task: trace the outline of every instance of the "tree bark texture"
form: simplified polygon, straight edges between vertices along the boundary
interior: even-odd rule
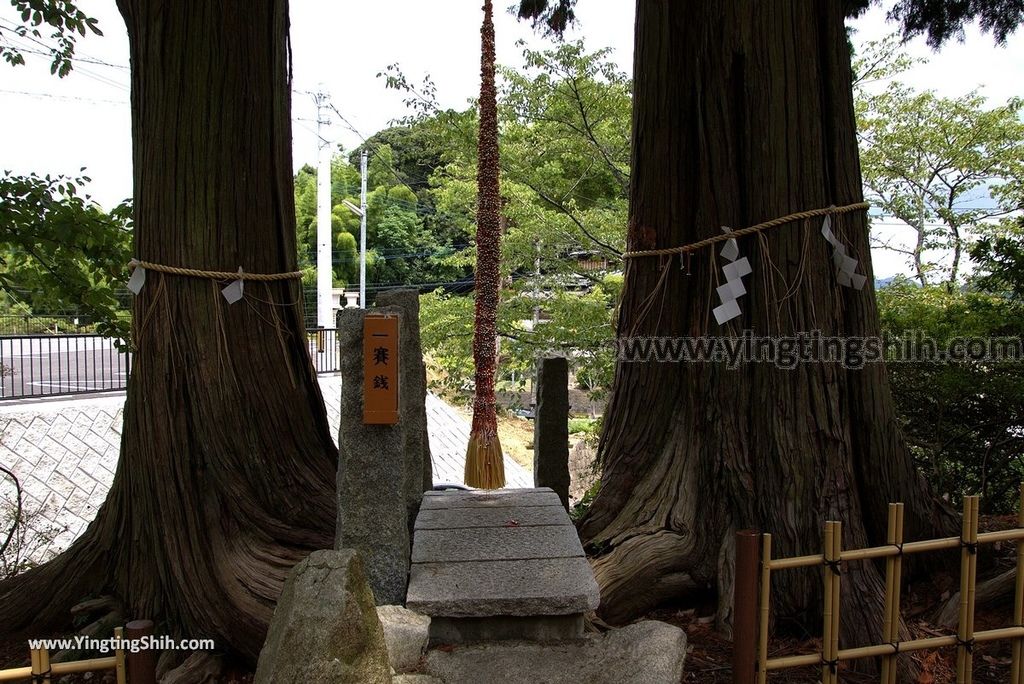
[[[601,616],[614,623],[629,620],[662,601],[719,586],[723,603],[729,603],[731,570],[724,573],[735,529],[754,528],[773,533],[777,557],[820,552],[824,520],[843,520],[846,548],[884,540],[887,502],[905,501],[908,539],[947,526],[946,510],[928,495],[901,437],[882,364],[851,371],[833,363],[803,363],[787,371],[768,363],[747,363],[732,371],[718,363],[619,363],[598,454],[604,467],[600,492],[580,526],[602,590]],[[791,0],[776,2],[679,2],[672,0],[637,0],[634,71],[633,168],[628,236],[629,250],[675,247],[720,234],[720,226],[740,228],[803,210],[859,202],[862,196],[843,8],[840,0]],[[617,323],[619,337],[739,336],[746,329],[761,337],[819,330],[822,335],[859,336],[879,333],[864,213],[853,213],[836,220],[837,230],[869,279],[862,292],[837,285],[830,247],[820,234],[821,220],[791,224],[739,240],[740,253],[753,264],[739,318],[720,327],[711,315],[721,277],[720,245],[694,253],[688,267],[656,257],[627,259],[624,293]],[[844,644],[879,636],[881,577],[872,564],[844,568]],[[772,609],[779,625],[820,626],[821,570],[779,572],[773,579]]]
[[[255,661],[288,570],[313,550],[332,547],[335,516],[334,479],[337,458],[316,377],[307,353],[299,281],[246,282],[244,299],[230,306],[219,293],[224,283],[151,272],[133,307],[136,353],[125,408],[120,460],[109,496],[85,534],[57,559],[0,587],[0,622],[6,631],[41,633],[69,621],[68,606],[103,587],[123,598],[131,616],[153,618],[164,633],[214,638],[219,649]],[[273,273],[296,271],[291,144],[287,0],[202,1],[118,0],[127,25],[131,52],[136,257],[147,262],[209,270]]]

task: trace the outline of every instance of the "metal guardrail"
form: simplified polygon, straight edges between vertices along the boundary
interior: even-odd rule
[[[131,372],[132,360],[130,352],[119,349],[113,340],[96,334],[31,335],[0,336],[0,400],[63,396],[124,390]],[[340,369],[340,352],[336,328],[309,330],[306,336],[306,345],[311,360],[318,374],[338,373]]]
[[[746,531],[738,532],[736,554],[733,674],[735,684],[765,684],[770,671],[821,665],[821,684],[838,684],[838,663],[865,658],[882,658],[881,683],[895,684],[897,677],[897,659],[900,654],[953,646],[957,651],[957,684],[971,684],[973,677],[973,644],[1005,640],[1012,641],[1012,658],[1009,684],[1024,684],[1024,484],[1016,528],[978,534],[979,497],[965,496],[961,537],[908,542],[903,540],[903,503],[890,504],[886,546],[848,550],[842,550],[842,527],[839,521],[827,521],[824,528],[823,553],[791,558],[772,558],[772,535]],[[957,548],[961,549],[961,578],[957,634],[904,641],[899,640],[902,563],[904,555]],[[769,658],[768,648],[771,576],[776,571],[821,566],[824,580],[823,634],[821,651],[804,655]],[[841,563],[885,558],[886,562],[886,583],[881,644],[839,649],[840,616]],[[977,553],[979,545],[1016,541],[1016,580],[1012,627],[975,631],[975,593],[977,582]]]

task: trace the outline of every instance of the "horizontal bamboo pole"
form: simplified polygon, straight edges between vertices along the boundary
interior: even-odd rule
[[[961,543],[958,536],[940,539],[908,542],[903,545],[903,555],[959,548]],[[842,551],[841,561],[856,561],[883,558],[900,555],[898,546],[884,546]],[[772,560],[769,566],[771,570],[793,569],[823,565],[825,561],[824,554],[819,554]],[[1024,540],[1024,527],[978,534],[977,543],[981,545],[1007,541]]]
[[[50,664],[50,672],[52,676],[76,673],[91,672],[115,669],[117,665],[116,656],[66,662],[54,662]],[[28,666],[19,668],[0,670],[0,681],[15,681],[32,678],[32,668]]]
[[[53,675],[59,675],[94,671],[111,670],[116,668],[117,662],[116,655],[106,657],[75,661],[56,663],[51,663],[51,671]]]
[[[824,554],[813,555],[771,560],[768,567],[773,571],[817,566],[824,564]]]
[[[29,679],[32,675],[32,668],[29,666],[24,667],[0,670],[0,681],[15,681],[25,679]]]
[[[1017,528],[1013,529],[977,534],[977,544],[986,544],[1005,541],[1015,541],[1024,539],[1024,529]]]
[[[958,638],[954,635],[931,637],[903,642],[899,643],[899,654],[955,646]],[[819,665],[821,661],[821,653],[770,658],[765,665],[767,671]],[[893,653],[893,647],[887,643],[839,650],[838,655],[839,661],[849,661],[872,657],[877,657]],[[974,633],[974,642],[979,643],[1003,640],[1024,638],[1024,627],[1009,627],[978,632]]]

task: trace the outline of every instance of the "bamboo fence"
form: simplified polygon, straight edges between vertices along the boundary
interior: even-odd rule
[[[153,623],[147,620],[130,622],[127,626],[127,636],[124,628],[118,627],[114,629],[114,636],[117,646],[112,655],[104,657],[64,662],[51,662],[49,648],[30,648],[30,666],[0,670],[0,682],[19,681],[27,680],[35,684],[52,684],[59,676],[76,673],[95,672],[114,670],[116,684],[155,684],[155,664],[152,651],[128,652],[122,647],[126,640],[153,635]]]
[[[957,647],[957,684],[972,684],[974,644],[1001,640],[1012,640],[1011,676],[1007,684],[1024,684],[1024,488],[1022,484],[1017,528],[978,534],[978,496],[964,498],[961,536],[904,543],[903,534],[904,509],[902,503],[889,504],[886,546],[843,551],[842,546],[842,523],[837,521],[826,521],[823,533],[823,553],[787,558],[772,558],[772,535],[744,531],[737,534],[734,636],[734,684],[766,684],[769,672],[800,667],[821,666],[821,684],[838,684],[838,663],[873,657],[881,658],[880,683],[897,684],[897,659],[900,654],[946,647]],[[904,641],[899,640],[900,597],[904,555],[945,550],[961,548],[960,599],[957,634]],[[818,653],[768,658],[771,577],[774,571],[815,567],[823,567],[824,581],[822,645]],[[885,558],[885,593],[880,644],[839,649],[840,621],[841,567],[844,562]],[[998,542],[1016,542],[1016,588],[1012,626],[982,631],[974,630],[978,546]],[[748,646],[756,642],[756,655]]]

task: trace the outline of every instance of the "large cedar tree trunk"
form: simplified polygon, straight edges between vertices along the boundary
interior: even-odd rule
[[[299,281],[245,284],[246,299],[229,307],[213,281],[150,273],[133,311],[137,347],[125,410],[121,456],[109,497],[83,536],[61,556],[0,586],[0,621],[3,631],[42,634],[69,622],[68,607],[88,594],[109,590],[123,600],[131,616],[153,618],[170,634],[215,638],[218,648],[255,660],[288,569],[314,549],[332,547],[335,515],[333,488],[336,457],[319,388],[306,351]],[[287,0],[162,1],[119,0],[131,43],[135,224],[135,254],[144,261],[210,270],[274,273],[296,271],[291,144]]]
[[[731,371],[718,363],[619,363],[599,451],[603,466],[602,489],[579,529],[594,559],[605,619],[621,623],[668,599],[718,586],[723,604],[729,603],[731,542],[735,530],[751,527],[774,533],[776,556],[820,553],[823,521],[843,520],[846,548],[877,542],[885,535],[886,502],[905,501],[908,538],[928,534],[946,523],[944,509],[927,495],[902,440],[881,363],[856,371],[825,363],[803,363],[793,371],[755,362]],[[843,8],[840,0],[795,0],[764,2],[680,2],[676,0],[637,0],[634,77],[633,168],[628,239],[630,250],[678,246],[721,233],[720,226],[743,227],[802,210],[853,203],[862,199]],[[689,276],[674,259],[652,310],[643,304],[664,274],[659,257],[628,260],[618,336],[739,335],[746,328],[758,335],[783,335],[815,330],[841,336],[877,334],[878,318],[872,285],[859,292],[838,286],[820,219],[741,239],[740,251],[753,265],[740,318],[720,328],[709,312],[718,304],[714,271],[726,263],[705,249],[692,256]],[[844,569],[844,640],[877,638],[881,580],[874,565],[859,563]],[[774,576],[773,607],[776,617],[805,626],[820,624],[821,571],[785,571]],[[844,216],[841,230],[871,281],[868,235],[863,212]],[[722,605],[719,616],[727,623],[729,605]]]

